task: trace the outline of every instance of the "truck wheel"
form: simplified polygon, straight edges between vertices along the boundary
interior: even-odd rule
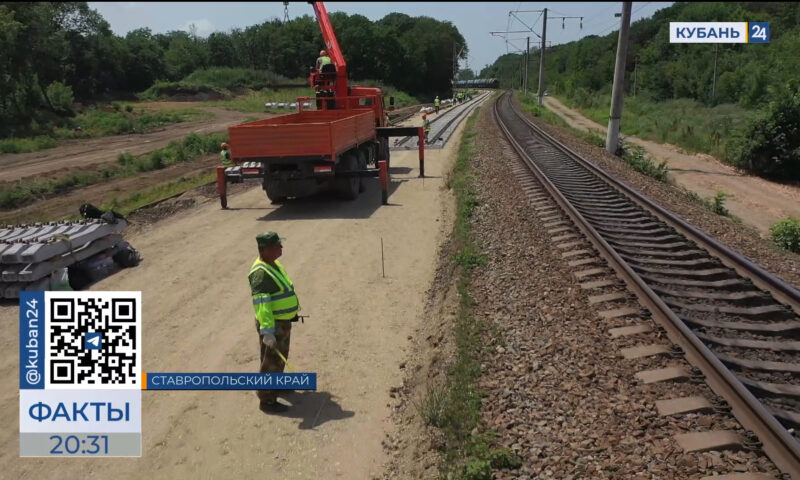
[[[274,182],[268,182],[265,189],[268,199],[274,204],[280,204],[285,202],[287,197],[278,193],[278,189]]]
[[[337,191],[342,198],[349,200],[353,200],[357,198],[359,193],[359,177],[342,177],[336,179]],[[356,156],[353,152],[344,155],[339,165],[342,171],[354,171],[358,170],[358,161]]]

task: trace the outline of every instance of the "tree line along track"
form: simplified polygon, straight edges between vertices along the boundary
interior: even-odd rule
[[[458,105],[455,105],[443,111],[437,117],[430,121],[431,127],[430,142],[424,147],[427,149],[433,149],[442,148],[461,120],[467,117],[490,93],[483,93],[478,95],[473,99]],[[409,143],[411,139],[416,137],[403,137],[396,140],[391,146],[391,150],[408,150],[417,149],[418,145]]]
[[[552,222],[559,247],[572,250],[570,266],[588,265],[593,261],[581,257],[595,253],[591,250],[580,250],[582,241],[588,240],[612,270],[665,330],[689,362],[701,371],[710,387],[728,403],[739,422],[757,436],[763,450],[781,470],[795,478],[800,478],[800,442],[786,429],[800,426],[800,342],[795,340],[800,332],[800,291],[646,198],[579,156],[531,122],[515,109],[507,92],[494,103],[495,119],[524,164],[523,175],[534,176],[544,191],[535,194],[534,201],[553,202],[558,206],[536,208],[556,215],[546,220],[555,220],[560,209],[583,236],[571,233],[567,222]],[[624,300],[626,294],[618,292],[593,297],[598,301]],[[575,275],[587,279],[603,273],[603,268],[588,268]],[[609,282],[593,282],[598,288],[607,287]]]

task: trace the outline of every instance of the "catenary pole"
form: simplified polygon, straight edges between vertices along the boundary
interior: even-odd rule
[[[612,91],[612,96],[606,143],[606,150],[612,154],[616,153],[618,145],[620,124],[623,102],[623,95],[625,64],[628,46],[631,11],[632,2],[623,2],[623,8],[619,36]]]

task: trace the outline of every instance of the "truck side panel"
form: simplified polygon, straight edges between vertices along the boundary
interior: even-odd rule
[[[327,157],[331,160],[348,148],[373,138],[375,134],[373,115],[370,110],[357,113],[350,111],[311,111],[281,116],[229,127],[229,141],[233,158],[238,159],[273,157],[312,156]]]

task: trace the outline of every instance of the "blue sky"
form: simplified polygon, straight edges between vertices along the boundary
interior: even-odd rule
[[[562,20],[548,20],[547,38],[553,45],[569,42],[591,34],[605,34],[618,29],[619,21],[613,13],[621,11],[622,2],[516,2],[512,3],[500,2],[325,2],[328,12],[340,11],[350,14],[361,14],[374,21],[392,12],[399,12],[414,16],[425,16],[450,21],[457,27],[468,44],[469,52],[468,62],[461,61],[461,68],[468,66],[477,72],[503,54],[525,48],[525,33],[508,35],[508,42],[503,38],[491,35],[490,31],[527,30],[526,25],[532,27],[536,33],[541,34],[540,13],[516,13],[517,19],[510,15],[509,11],[548,9],[548,17],[563,16],[583,16],[583,29],[578,19],[566,20],[562,30]],[[115,34],[124,35],[135,28],[148,27],[155,33],[163,33],[172,30],[187,29],[192,22],[197,28],[197,33],[204,36],[215,31],[227,32],[234,28],[242,28],[274,18],[284,19],[284,6],[282,2],[89,2],[90,7],[97,10],[109,22]],[[633,21],[649,17],[656,11],[669,6],[673,2],[633,2]],[[289,18],[313,14],[313,7],[306,2],[289,2]],[[539,40],[530,33],[532,45]]]

